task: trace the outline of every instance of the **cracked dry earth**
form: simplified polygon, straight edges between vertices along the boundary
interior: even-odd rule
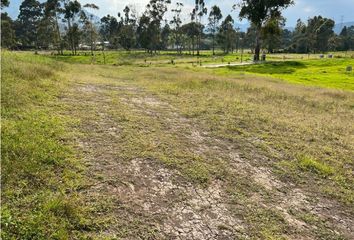
[[[240,156],[236,146],[222,139],[217,139],[200,127],[198,122],[183,117],[175,107],[163,101],[157,96],[126,81],[113,81],[104,79],[99,83],[81,80],[65,99],[71,106],[70,114],[80,119],[80,127],[78,131],[82,133],[77,139],[88,169],[88,176],[91,181],[89,186],[83,190],[89,205],[94,208],[93,215],[98,219],[103,219],[101,231],[93,236],[102,236],[121,239],[260,239],[267,235],[268,231],[276,232],[276,238],[295,239],[319,239],[318,231],[325,231],[324,235],[331,239],[353,239],[354,225],[352,217],[345,212],[338,210],[335,202],[322,200],[288,183],[281,182],[268,167],[259,164],[265,157],[255,155],[255,161],[248,161]],[[188,152],[197,159],[215,159],[215,166],[212,160],[208,166],[215,167],[215,175],[210,177],[206,183],[197,183],[185,176],[184,169],[161,159],[168,158],[169,151],[178,148],[177,144],[183,145],[182,151]],[[296,213],[311,215],[318,220],[313,225],[304,221]],[[142,135],[128,136],[126,131],[134,129]],[[173,139],[164,145],[164,139]],[[152,155],[148,152],[153,150],[158,154]],[[125,113],[132,117],[124,119]]]

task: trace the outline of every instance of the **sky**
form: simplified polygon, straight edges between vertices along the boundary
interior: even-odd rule
[[[334,19],[336,23],[347,22],[354,21],[354,0],[295,0],[295,5],[288,8],[283,13],[287,20],[286,25],[288,27],[292,27],[296,25],[297,19],[307,20],[310,17],[317,15],[322,15],[322,16]],[[100,7],[100,9],[94,13],[100,17],[109,14],[117,17],[117,12],[122,12],[122,9],[127,5],[132,5],[139,13],[143,13],[145,7],[149,0],[79,0],[82,4],[89,3],[94,3]],[[205,0],[209,8],[214,5],[218,5],[221,9],[224,16],[230,14],[235,20],[235,22],[239,22],[245,25],[245,21],[241,22],[238,18],[238,10],[232,10],[232,6],[240,0]],[[188,14],[193,7],[195,0],[172,0],[172,6],[175,6],[176,1],[184,3],[183,18],[186,22],[189,19]],[[14,19],[18,14],[19,5],[21,4],[22,0],[10,0],[10,6],[4,10],[8,12]]]

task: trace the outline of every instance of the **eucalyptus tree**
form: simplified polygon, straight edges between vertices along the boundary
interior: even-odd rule
[[[218,41],[224,51],[224,53],[228,53],[235,47],[236,33],[233,27],[234,25],[234,21],[230,14],[228,15],[221,24],[221,26],[218,35]]]
[[[151,34],[149,33],[150,29],[150,22],[151,20],[147,13],[144,13],[140,18],[138,22],[137,31],[137,38],[138,46],[146,50],[147,51],[149,51],[150,42]]]
[[[339,35],[341,46],[339,47],[340,49],[345,51],[352,50],[354,49],[354,26],[346,27],[345,25],[341,31],[340,35]]]
[[[39,43],[38,34],[39,24],[43,15],[43,10],[42,6],[39,1],[35,0],[24,0],[21,4],[19,8],[20,12],[18,16],[17,23],[16,34],[21,42],[25,46],[34,46],[37,48],[39,47]]]
[[[14,26],[14,22],[9,15],[5,12],[3,12],[1,11],[1,22],[0,20],[1,26],[1,46],[10,48],[14,46],[15,44],[15,37]],[[9,6],[10,2],[7,0],[1,0],[1,7],[0,5],[1,10],[2,10],[7,7]]]
[[[324,52],[328,50],[328,42],[330,38],[334,35],[334,31],[333,30],[335,23],[332,19],[326,18],[321,17],[323,16],[316,16],[314,17],[309,19],[308,22],[306,30],[307,34],[308,42],[309,40],[311,50],[315,53],[319,51]]]
[[[182,9],[184,5],[180,2],[177,2],[175,8],[171,10],[173,14],[174,14],[172,19],[170,22],[173,28],[172,30],[172,34],[174,42],[175,47],[176,45],[177,53],[182,53],[182,34],[181,27],[182,23],[181,16]]]
[[[204,0],[195,0],[195,5],[192,11],[191,16],[192,21],[194,21],[198,24],[196,25],[202,25],[202,17],[207,14],[207,8],[206,8]],[[197,28],[201,31],[198,31],[197,38],[197,55],[200,55],[200,52],[201,40],[203,32],[203,28]]]
[[[100,28],[99,32],[103,41],[109,41],[111,46],[112,47],[117,48],[119,43],[119,33],[122,25],[120,21],[119,23],[116,17],[109,15],[106,16],[102,17],[100,21]]]
[[[150,0],[149,5],[148,3],[146,7],[147,9],[147,14],[150,18],[149,31],[151,35],[150,38],[150,47],[149,49],[152,54],[153,50],[156,53],[161,41],[161,23],[165,14],[168,10],[167,7],[171,2],[171,0]]]
[[[133,12],[131,8],[132,7],[126,6],[123,11],[124,12],[124,16],[122,16],[119,12],[118,16],[121,17],[120,24],[121,26],[119,32],[119,36],[118,40],[120,45],[126,50],[130,50],[134,47],[136,46],[136,23],[137,21],[136,16]]]
[[[222,14],[220,9],[218,6],[214,5],[211,9],[208,19],[209,21],[209,30],[212,35],[212,43],[213,55],[215,55],[215,37],[219,27],[219,23],[222,18]]]
[[[94,37],[96,32],[94,24],[95,24],[93,18],[94,20],[94,15],[92,12],[88,14],[89,16],[88,18],[85,12],[83,12],[83,16],[85,25],[88,26],[90,34],[90,43],[91,55],[93,55],[94,46],[96,41],[95,41]],[[92,3],[90,4],[88,3],[83,6],[84,8],[92,10],[98,10],[99,8],[98,6]]]
[[[291,47],[292,40],[293,36],[293,32],[288,29],[283,29],[282,31],[281,42],[281,46],[284,51],[289,51],[289,47]]]
[[[294,0],[274,0],[270,1],[250,0],[243,0],[233,7],[239,7],[240,9],[239,16],[241,20],[245,18],[249,20],[254,26],[256,30],[255,49],[255,53],[254,60],[259,61],[260,52],[261,44],[261,35],[262,29],[267,21],[272,18],[278,18],[282,15],[282,11],[294,3]]]
[[[1,6],[0,4],[1,8],[2,9],[9,6],[10,2],[9,0],[1,0]]]
[[[181,30],[184,35],[187,36],[189,48],[189,52],[193,52],[192,53],[194,57],[195,49],[195,40],[197,37],[199,32],[202,31],[202,27],[201,24],[197,24],[197,23],[192,21],[192,22],[185,24],[181,26]]]
[[[164,27],[161,30],[161,39],[159,49],[164,50],[168,49],[169,42],[171,31],[171,29],[169,25],[167,20],[166,19]]]
[[[81,12],[81,5],[77,0],[71,1],[73,0],[64,0],[63,12],[64,18],[67,23],[67,35],[66,37],[69,43],[72,54],[76,55],[76,48],[78,40],[79,35],[79,29],[78,25],[75,21],[76,16]]]
[[[1,47],[10,48],[14,47],[16,42],[16,38],[14,30],[14,22],[9,15],[5,12],[6,13],[1,13]]]
[[[308,53],[310,50],[310,46],[309,42],[307,38],[307,27],[305,23],[299,19],[298,18],[297,22],[292,38],[291,51],[298,53]]]
[[[55,32],[52,34],[53,38],[52,41],[54,46],[56,46],[58,53],[59,54],[63,54],[63,44],[59,25],[59,21],[61,14],[65,11],[62,7],[63,0],[47,0],[44,4],[44,18],[48,19],[47,20],[47,23],[52,25],[52,30]]]
[[[251,52],[254,53],[255,42],[256,36],[256,29],[254,25],[252,23],[251,25],[247,30],[245,34],[244,38],[242,42],[243,42],[243,47],[251,49]]]
[[[53,18],[45,14],[44,14],[42,18],[40,20],[38,26],[37,34],[38,42],[39,46],[43,49],[48,49],[52,46],[56,47],[57,46],[56,37],[56,32],[54,20]]]
[[[264,39],[263,46],[267,49],[269,53],[273,53],[275,49],[280,48],[282,43],[282,37],[283,29],[285,25],[285,20],[282,16],[278,18],[272,18],[268,20],[265,24],[263,29],[262,30],[262,38]]]

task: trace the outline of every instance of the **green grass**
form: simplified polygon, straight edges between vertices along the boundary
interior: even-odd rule
[[[248,74],[271,77],[276,79],[280,79],[288,82],[310,86],[315,86],[354,91],[354,72],[346,72],[346,66],[354,66],[354,52],[345,53],[338,52],[334,54],[335,58],[331,59],[319,59],[319,54],[271,54],[267,55],[268,62],[262,64],[242,66],[225,67],[212,71],[224,75],[241,74]],[[138,66],[142,67],[151,66],[171,66],[172,59],[176,66],[183,67],[198,67],[201,60],[202,65],[215,64],[239,63],[241,60],[241,53],[236,53],[224,54],[218,50],[214,57],[211,51],[202,51],[200,56],[193,56],[187,52],[181,55],[171,51],[163,51],[157,54],[150,54],[143,51],[105,51],[106,64],[118,66]],[[103,52],[96,51],[93,58],[88,51],[79,51],[77,56],[71,56],[68,51],[65,56],[53,55],[47,55],[52,58],[69,63],[96,64],[104,64]],[[243,61],[251,61],[252,56],[247,49],[244,54]]]
[[[334,169],[330,166],[324,163],[322,163],[316,160],[306,156],[302,156],[299,160],[299,165],[301,169],[315,173],[326,177],[326,176],[330,176],[334,174]]]
[[[2,135],[1,148],[2,178],[1,239],[75,239],[75,232],[80,230],[85,225],[84,210],[82,206],[81,199],[76,190],[81,186],[81,168],[76,159],[76,154],[70,146],[72,137],[68,132],[68,126],[73,120],[59,115],[59,111],[62,106],[58,104],[57,98],[66,86],[58,73],[64,69],[63,65],[52,60],[31,54],[19,54],[8,52],[2,52],[2,84],[1,95]]]
[[[346,66],[354,66],[354,59],[337,59],[308,60],[288,61],[269,62],[262,64],[242,66],[228,67],[225,69],[218,70],[217,72],[225,74],[236,73],[242,73],[255,74],[261,76],[266,76],[283,80],[293,83],[311,86],[316,86],[328,88],[333,88],[354,91],[354,72],[346,72]]]
[[[139,50],[129,51],[124,51],[120,50],[118,51],[105,51],[104,54],[101,50],[94,53],[94,57],[87,51],[79,51],[78,55],[74,56],[70,55],[70,52],[65,52],[65,55],[47,55],[52,58],[69,63],[96,64],[104,64],[104,59],[106,62],[106,64],[113,65],[150,65],[150,63],[154,65],[162,65],[171,64],[171,60],[178,64],[188,64],[195,63],[199,61],[203,61],[205,63],[218,61],[216,62],[238,61],[238,54],[233,54],[225,55],[220,52],[218,52],[216,56],[213,57],[210,51],[201,52],[200,56],[194,56],[190,53],[186,52],[181,55],[173,51],[163,51],[159,53],[155,53],[151,54],[144,51]],[[248,56],[244,59],[250,59],[248,54],[244,54]]]
[[[2,201],[2,238],[7,239],[80,239],[86,230],[96,232],[110,227],[111,222],[104,217],[112,217],[121,228],[117,231],[119,236],[126,237],[136,233],[152,237],[156,233],[148,217],[139,214],[104,195],[98,197],[103,202],[100,210],[94,204],[88,212],[78,191],[84,182],[81,163],[77,160],[78,150],[72,147],[73,136],[79,137],[70,126],[74,124],[91,141],[103,142],[107,141],[107,158],[117,159],[126,168],[132,159],[149,159],[179,172],[184,180],[196,186],[207,187],[209,183],[216,179],[224,181],[233,204],[235,217],[241,216],[249,227],[245,231],[255,238],[280,239],[292,231],[279,211],[265,208],[263,203],[270,207],[274,202],[272,192],[253,182],[251,178],[235,176],[226,163],[229,151],[235,151],[253,166],[266,167],[272,170],[283,182],[295,187],[308,190],[313,196],[329,198],[349,212],[353,212],[354,193],[352,188],[354,181],[352,173],[353,131],[352,120],[354,116],[353,108],[352,75],[341,72],[342,66],[353,63],[351,59],[280,61],[259,65],[211,70],[193,67],[187,62],[197,60],[188,56],[179,59],[180,65],[173,66],[167,63],[173,54],[153,55],[147,59],[156,62],[147,68],[144,61],[145,54],[110,53],[109,65],[89,65],[91,56],[37,56],[27,53],[15,53],[5,52],[2,56]],[[303,217],[307,221],[319,228],[312,233],[319,238],[338,236],[321,221]],[[188,134],[193,125],[202,133],[208,132],[204,149],[199,150],[200,144]],[[299,76],[309,77],[324,67],[328,78],[302,82]],[[104,132],[113,126],[119,127],[119,134],[113,138]],[[155,98],[171,107],[164,108],[164,104],[150,105],[144,102],[148,98]],[[78,92],[71,84],[92,87],[95,91]],[[264,202],[255,205],[251,198],[258,193]],[[65,90],[65,96],[73,101],[65,104],[60,98]],[[128,104],[138,97],[144,101],[133,106]],[[113,216],[115,208],[127,215]],[[309,212],[297,213],[293,215],[311,216]],[[109,176],[102,176],[103,180],[112,181]],[[237,55],[220,56],[226,59]],[[210,59],[209,52],[204,57]]]

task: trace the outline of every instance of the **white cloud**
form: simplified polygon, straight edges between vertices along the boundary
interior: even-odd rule
[[[306,6],[304,9],[304,12],[309,13],[311,13],[313,10],[314,9],[310,6]]]
[[[113,16],[117,16],[118,12],[122,12],[125,6],[130,5],[134,7],[138,12],[142,12],[144,8],[150,0],[131,0],[127,1],[115,0],[95,0],[95,4],[99,6],[101,8],[97,11],[97,15],[101,17],[105,15],[109,14]],[[92,3],[92,1],[88,0],[81,0],[80,2],[83,4],[88,3]]]

